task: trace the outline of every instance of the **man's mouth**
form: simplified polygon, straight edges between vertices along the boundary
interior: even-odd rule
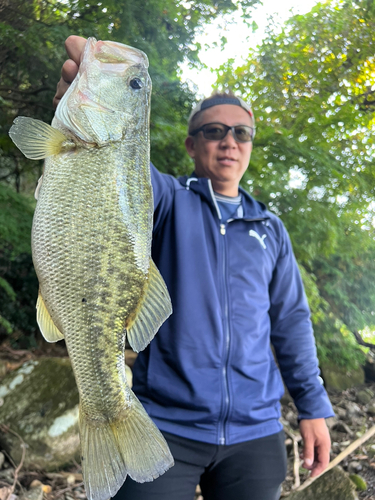
[[[230,157],[222,157],[217,160],[221,163],[230,164],[238,160],[235,159]]]

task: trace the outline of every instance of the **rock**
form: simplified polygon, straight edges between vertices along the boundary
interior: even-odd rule
[[[4,377],[7,373],[8,372],[7,361],[3,359],[0,358],[0,379]]]
[[[0,470],[2,469],[5,461],[5,456],[1,451],[0,453]]]
[[[359,491],[366,491],[367,489],[367,484],[365,480],[362,476],[355,474],[351,474],[349,477],[355,485],[358,492]]]
[[[325,384],[325,388],[335,391],[341,391],[346,389],[364,384],[365,378],[363,369],[360,367],[355,370],[348,370],[344,367],[332,365],[333,364],[324,363],[321,365],[321,369]]]
[[[374,458],[375,456],[375,445],[373,444],[372,444],[368,446],[366,450],[367,452],[367,456],[368,454],[369,458]]]
[[[286,421],[295,426],[299,426],[298,425],[297,415],[291,410],[290,411],[289,410],[285,416]]]
[[[66,481],[68,486],[72,486],[74,485],[76,480],[74,475],[72,474],[71,474],[67,476]]]
[[[348,469],[349,473],[353,473],[358,472],[362,470],[362,465],[357,461],[351,461],[348,466]]]
[[[301,491],[297,491],[293,492],[288,496],[288,500],[358,500],[358,497],[355,491],[355,484],[350,480],[348,475],[339,467],[335,467],[317,479],[309,486],[305,489]]]
[[[359,391],[357,395],[357,401],[362,404],[365,405],[369,404],[372,400],[374,397],[374,392],[369,389],[364,389],[360,391]]]
[[[361,415],[362,413],[361,409],[356,403],[349,401],[346,406],[347,412],[348,417],[350,418],[357,415]]]
[[[42,486],[42,482],[36,479],[32,481],[30,485],[30,489],[37,488],[37,487]]]
[[[125,365],[125,372],[127,384],[128,384],[130,388],[132,388],[133,380],[133,376],[131,368],[127,365]]]
[[[347,418],[347,411],[343,408],[337,407],[335,411],[338,417],[343,419]]]
[[[4,398],[4,403],[0,408],[0,422],[9,426],[11,430],[18,434],[26,444],[26,450],[24,466],[49,471],[58,469],[79,459],[80,451],[78,429],[78,393],[69,358],[41,358],[37,361],[29,361],[16,370],[8,374],[0,383],[0,397]],[[0,434],[0,444],[10,455],[15,463],[20,463],[22,452],[20,439],[10,432]]]
[[[340,433],[348,434],[349,436],[353,435],[353,432],[348,425],[344,422],[340,420],[337,420],[332,422],[327,422],[327,426],[331,431],[331,429],[336,431]]]
[[[13,484],[14,476],[14,469],[10,468],[9,469],[5,469],[1,471],[0,472],[0,481],[3,480],[6,482],[10,483],[8,484]]]
[[[367,409],[367,413],[370,415],[375,416],[375,404],[370,405]]]
[[[21,500],[43,500],[43,490],[42,485],[40,485],[27,491],[21,496]]]

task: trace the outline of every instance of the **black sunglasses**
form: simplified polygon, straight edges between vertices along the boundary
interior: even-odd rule
[[[243,125],[230,126],[220,123],[209,123],[203,125],[199,128],[189,133],[192,137],[202,131],[205,139],[213,141],[219,141],[223,139],[227,134],[230,129],[234,138],[236,142],[244,143],[247,142],[252,142],[254,135],[254,130],[252,127]]]

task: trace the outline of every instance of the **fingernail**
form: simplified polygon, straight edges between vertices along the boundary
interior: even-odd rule
[[[307,457],[304,461],[304,465],[308,467],[310,467],[312,464],[312,460],[308,458]]]

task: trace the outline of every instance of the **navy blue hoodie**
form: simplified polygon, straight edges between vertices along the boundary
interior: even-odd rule
[[[282,375],[298,409],[300,420],[333,416],[333,411],[320,379],[309,310],[299,272],[288,235],[280,219],[241,189],[243,213],[226,222],[222,221],[220,211],[215,201],[210,179],[187,177],[178,179],[161,173],[151,167],[155,210],[154,217],[153,258],[167,285],[173,305],[173,314],[162,326],[148,348],[139,354],[134,367],[134,390],[159,429],[184,437],[213,444],[232,444],[273,434],[281,430],[279,401],[285,390],[271,348],[271,342],[274,347]]]

